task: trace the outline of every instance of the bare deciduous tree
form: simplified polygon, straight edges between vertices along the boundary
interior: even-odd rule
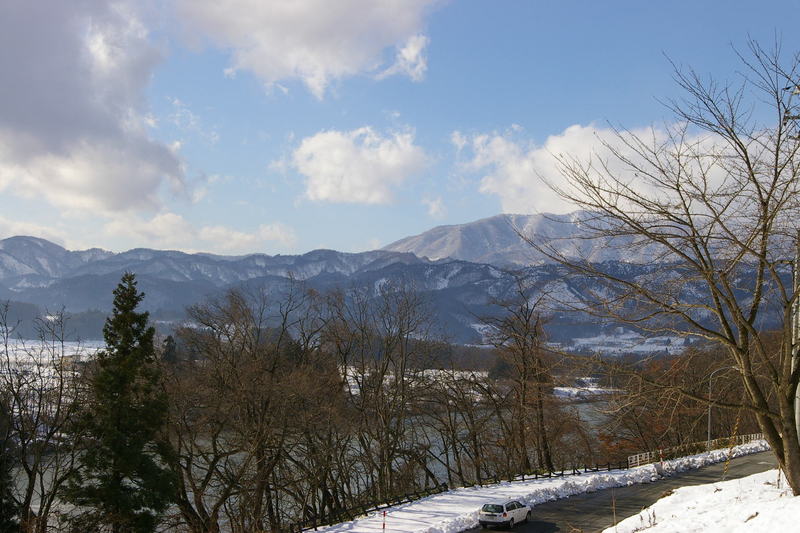
[[[531,288],[524,278],[517,277],[513,300],[495,302],[503,310],[499,317],[485,319],[485,323],[490,326],[489,338],[499,354],[512,368],[510,378],[514,390],[511,421],[511,443],[516,450],[519,463],[515,465],[518,471],[532,471],[532,466],[527,443],[534,443],[537,467],[551,471],[555,470],[546,420],[546,404],[552,404],[554,400],[551,393],[552,382],[545,354],[544,318],[542,314],[541,298],[532,298]]]
[[[794,258],[800,211],[800,167],[798,134],[794,122],[798,114],[798,55],[784,62],[779,45],[770,51],[751,41],[748,53],[739,55],[743,67],[739,82],[723,83],[704,78],[690,70],[676,69],[675,78],[686,98],[668,104],[677,121],[644,134],[618,129],[615,141],[603,143],[606,156],[582,161],[568,155],[557,155],[566,184],[554,188],[582,211],[579,222],[587,239],[599,239],[608,246],[626,243],[630,250],[645,246],[662,254],[649,265],[649,274],[632,279],[614,265],[594,263],[563,254],[553,242],[543,244],[534,236],[527,236],[533,246],[594,286],[593,294],[579,305],[582,310],[651,331],[699,337],[726,348],[726,365],[737,368],[745,393],[742,401],[723,402],[671,384],[654,382],[656,386],[671,387],[690,398],[751,412],[756,418],[795,494],[800,494],[800,447],[795,400],[800,380],[799,346],[791,328],[799,294],[785,264]],[[765,329],[770,322],[779,324],[780,342],[776,351],[765,341]]]
[[[289,359],[292,340],[288,330],[295,301],[288,297],[277,314],[272,314],[269,301],[263,294],[249,295],[233,291],[220,300],[191,308],[189,313],[194,326],[183,330],[179,336],[193,359],[175,367],[168,377],[167,386],[172,402],[169,438],[172,445],[171,467],[179,479],[178,506],[185,522],[192,532],[218,532],[223,522],[234,532],[261,530],[279,526],[282,513],[274,498],[273,475],[286,450],[286,442],[291,430],[293,395],[289,379],[294,373],[296,362]]]
[[[384,499],[410,487],[402,475],[409,475],[413,465],[423,466],[419,460],[420,454],[414,450],[413,425],[410,420],[414,412],[418,391],[422,381],[422,339],[428,338],[430,322],[419,294],[407,288],[388,285],[381,288],[376,296],[366,291],[353,290],[349,293],[335,293],[329,298],[330,320],[324,336],[326,348],[335,358],[342,374],[349,380],[349,399],[356,421],[356,436],[364,470],[366,489]]]
[[[0,387],[9,413],[6,430],[15,469],[13,495],[19,514],[21,531],[29,533],[42,533],[49,530],[55,523],[53,515],[59,506],[60,491],[74,468],[79,444],[73,439],[67,438],[67,428],[73,421],[76,411],[76,393],[82,349],[78,347],[70,353],[65,344],[65,318],[63,313],[49,315],[37,321],[36,330],[39,338],[28,342],[13,338],[14,325],[8,321],[8,304],[0,307]]]

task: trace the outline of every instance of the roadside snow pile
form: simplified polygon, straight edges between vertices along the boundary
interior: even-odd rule
[[[568,476],[560,478],[507,482],[485,487],[460,488],[387,509],[384,531],[382,512],[375,512],[363,518],[319,529],[331,533],[347,532],[354,533],[392,532],[417,533],[455,533],[478,526],[478,510],[484,503],[515,499],[533,506],[545,502],[603,489],[655,481],[661,477],[660,472],[668,474],[687,470],[723,461],[727,458],[727,450],[716,450],[692,456],[666,461],[658,466],[651,464],[632,469],[605,471]],[[765,441],[756,441],[733,448],[733,458],[769,449]]]
[[[663,474],[668,475],[702,467],[708,465],[725,461],[728,457],[728,453],[729,449],[718,449],[707,452],[675,459],[663,462]],[[768,450],[769,446],[765,440],[760,440],[733,447],[731,457],[734,458],[750,454]],[[649,465],[654,466],[658,471],[662,468],[661,464]]]
[[[717,483],[679,488],[650,507],[610,528],[603,533],[629,533],[643,531],[650,533],[682,532],[727,533],[741,532],[756,533],[797,531],[800,514],[800,497],[793,497],[783,477],[778,470],[770,470],[743,478]]]

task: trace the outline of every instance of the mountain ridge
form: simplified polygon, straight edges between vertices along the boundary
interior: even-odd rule
[[[595,237],[593,228],[603,224],[602,219],[590,213],[577,211],[563,215],[545,214],[501,214],[465,223],[438,226],[419,234],[400,239],[382,248],[386,251],[408,252],[434,260],[450,258],[507,267],[517,267],[554,262],[527,241],[551,247],[557,252],[573,258],[579,257],[592,262],[612,261],[646,263],[654,256],[655,250],[652,246],[638,247],[632,245],[635,239],[628,237]]]
[[[110,310],[111,292],[124,271],[135,272],[141,289],[147,294],[142,306],[158,320],[181,320],[187,307],[220,296],[230,289],[260,290],[276,302],[297,283],[321,293],[337,290],[357,289],[377,298],[386,284],[407,287],[422,294],[449,338],[459,343],[481,342],[480,318],[500,312],[494,302],[515,298],[520,274],[539,288],[572,300],[589,290],[581,280],[570,278],[560,265],[536,256],[530,245],[516,233],[516,228],[527,228],[531,235],[548,235],[552,246],[608,262],[608,266],[624,278],[644,279],[652,275],[652,268],[669,270],[669,264],[645,260],[647,249],[637,257],[622,254],[607,242],[572,241],[577,232],[574,214],[554,216],[501,215],[461,225],[442,226],[391,244],[386,249],[352,253],[320,249],[297,255],[252,254],[232,256],[139,248],[117,253],[98,249],[71,251],[41,238],[19,236],[0,240],[0,298],[51,310],[62,308],[71,313],[99,313]],[[565,337],[578,331],[585,337],[605,327],[587,315],[563,313],[550,324],[550,335]],[[417,255],[425,251],[431,252],[429,258]]]

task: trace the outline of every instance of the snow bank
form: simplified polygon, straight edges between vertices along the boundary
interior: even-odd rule
[[[692,456],[671,460],[657,465],[651,464],[632,469],[589,473],[568,476],[561,478],[506,482],[484,487],[460,488],[387,509],[385,532],[422,533],[455,533],[478,526],[478,510],[485,502],[515,499],[533,506],[540,503],[568,497],[574,495],[609,488],[656,481],[662,475],[683,471],[722,461],[727,458],[727,450],[717,450]],[[384,531],[382,512],[377,512],[363,518],[319,529],[331,533],[370,533]],[[764,440],[735,447],[733,451],[734,457],[762,451],[769,449]]]
[[[744,532],[757,533],[797,531],[800,514],[800,497],[793,497],[783,477],[778,470],[770,470],[743,478],[710,484],[679,488],[650,507],[610,528],[603,533],[629,533],[643,531],[650,533],[680,532],[727,533]]]
[[[708,465],[725,461],[728,457],[729,449],[720,449],[666,461],[661,464],[653,465],[659,470],[663,469],[664,475],[670,475],[676,473],[698,468]],[[746,444],[733,447],[731,455],[732,458],[768,450],[769,446],[765,440],[758,440]]]

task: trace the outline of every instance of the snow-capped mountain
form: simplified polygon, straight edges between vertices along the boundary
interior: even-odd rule
[[[71,251],[46,240],[32,237],[18,236],[0,240],[0,284],[13,291],[39,287],[47,287],[60,280],[88,276],[120,275],[126,271],[174,282],[198,282],[220,287],[265,276],[291,277],[298,280],[305,280],[324,273],[349,276],[363,270],[377,269],[392,263],[418,263],[423,261],[412,254],[382,251],[374,251],[359,253],[346,253],[329,250],[316,250],[302,255],[272,256],[261,254],[238,256],[222,256],[210,254],[189,254],[184,252],[146,249],[133,249],[119,254],[98,249]]]
[[[44,239],[32,237],[18,236],[0,240],[0,280],[16,276],[35,275],[51,277],[59,277],[85,264],[110,257],[113,253],[95,248],[83,251],[69,251],[58,245]]]
[[[112,291],[125,271],[136,272],[140,287],[146,294],[143,306],[158,316],[179,316],[186,307],[235,287],[258,288],[277,295],[297,281],[321,292],[353,288],[370,291],[376,295],[386,283],[408,286],[421,293],[430,304],[439,324],[449,338],[464,342],[480,341],[479,317],[492,314],[491,300],[508,298],[514,292],[515,278],[511,273],[490,264],[448,259],[433,261],[405,252],[378,250],[359,253],[345,253],[329,250],[317,250],[301,255],[270,255],[222,256],[147,249],[137,249],[116,253],[101,250],[71,251],[45,240],[29,237],[13,237],[0,241],[0,300],[11,300],[35,305],[44,311],[64,308],[73,314],[96,310],[107,312],[110,308]],[[550,280],[560,277],[555,265],[540,265],[536,273],[537,279]]]
[[[399,240],[383,248],[387,251],[408,252],[434,260],[445,258],[459,259],[472,262],[488,263],[500,266],[522,266],[539,264],[550,261],[531,246],[526,239],[542,244],[546,243],[558,252],[570,257],[582,257],[592,262],[619,261],[638,263],[650,262],[656,251],[652,247],[632,247],[632,240],[623,238],[606,238],[590,239],[584,238],[591,233],[586,226],[588,222],[595,227],[603,222],[588,213],[575,212],[564,215],[538,214],[534,215],[502,214],[463,224],[439,226],[420,234]]]
[[[13,237],[0,241],[0,300],[36,305],[42,312],[64,309],[72,313],[93,313],[101,316],[111,308],[112,291],[125,271],[134,272],[146,297],[142,305],[157,317],[171,320],[184,314],[185,308],[238,287],[263,290],[279,301],[282,293],[297,282],[323,293],[335,289],[357,289],[376,296],[387,283],[421,292],[442,332],[451,340],[466,343],[479,342],[483,331],[480,318],[501,312],[494,302],[515,298],[520,273],[538,289],[563,302],[577,302],[599,293],[588,279],[568,276],[562,266],[543,260],[515,230],[536,239],[546,235],[550,244],[566,254],[575,254],[604,264],[603,269],[617,277],[644,284],[665,283],[679,275],[676,268],[642,247],[631,247],[620,241],[599,243],[576,238],[581,233],[580,214],[555,217],[514,215],[502,215],[458,226],[443,226],[390,245],[386,249],[357,253],[317,250],[300,255],[260,255],[228,256],[147,249],[136,249],[118,253],[95,249],[73,252],[46,240],[29,237]],[[553,311],[547,334],[555,341],[597,337],[619,324],[604,324],[584,314]],[[706,296],[702,286],[687,280],[681,284],[681,290],[699,302]]]

